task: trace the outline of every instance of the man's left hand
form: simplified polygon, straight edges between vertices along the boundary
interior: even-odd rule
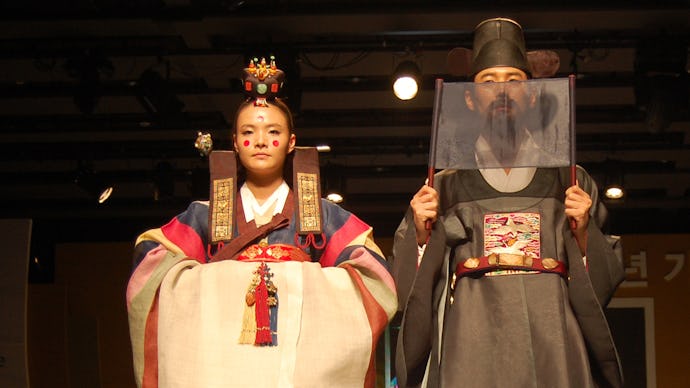
[[[587,227],[590,219],[589,212],[592,205],[592,200],[588,193],[582,190],[579,186],[575,185],[568,188],[565,193],[565,213],[567,217],[575,222],[575,228],[573,232],[577,240],[583,255],[586,253]]]

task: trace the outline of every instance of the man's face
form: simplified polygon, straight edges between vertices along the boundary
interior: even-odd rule
[[[466,94],[466,101],[469,108],[483,115],[491,116],[505,116],[514,119],[526,111],[530,100],[525,85],[521,83],[512,81],[523,81],[527,80],[527,76],[525,72],[519,69],[511,67],[493,67],[481,71],[474,77],[475,86],[475,90],[473,94]]]
[[[527,110],[534,101],[534,97],[530,95],[524,82],[517,82],[528,80],[525,72],[519,69],[511,67],[493,67],[481,71],[474,78],[475,83],[474,91],[466,91],[465,100],[469,109],[479,114],[483,121],[481,131],[482,137],[488,142],[496,159],[503,165],[510,165],[516,158],[522,140],[520,135]]]

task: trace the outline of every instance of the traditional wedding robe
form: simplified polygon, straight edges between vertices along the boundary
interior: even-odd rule
[[[255,261],[225,260],[210,263],[208,233],[208,202],[193,202],[187,210],[162,227],[145,232],[137,240],[135,258],[137,265],[128,284],[127,299],[136,381],[139,387],[306,387],[327,386],[340,387],[375,386],[375,349],[379,336],[397,309],[395,287],[383,255],[373,240],[372,228],[354,215],[323,199],[323,236],[317,236],[315,244],[303,249],[309,261],[281,261],[267,263],[277,292],[277,327],[274,346],[257,346],[239,343],[248,288],[259,263]],[[296,232],[295,218],[293,214],[288,225],[274,230],[252,242],[253,254],[258,248],[271,249],[262,254],[274,255],[290,247],[295,250]],[[252,196],[238,195],[248,222],[258,216],[247,203],[253,201]],[[284,192],[271,205],[275,214],[280,213],[288,197]],[[285,184],[280,190],[289,190]]]

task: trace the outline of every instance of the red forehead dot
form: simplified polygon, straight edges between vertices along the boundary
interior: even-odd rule
[[[264,117],[260,115],[258,117],[257,115],[257,119],[259,122],[263,122],[264,121]]]
[[[279,146],[279,142],[280,141],[274,140],[272,144],[273,144],[273,146],[277,147]]]
[[[250,145],[250,141],[249,140],[245,140],[243,143],[244,146],[246,147]]]

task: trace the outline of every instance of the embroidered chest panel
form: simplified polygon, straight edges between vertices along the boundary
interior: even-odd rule
[[[532,257],[540,257],[540,213],[493,213],[484,216],[484,225],[483,229],[484,245],[484,256],[493,253],[505,253],[522,254]]]

